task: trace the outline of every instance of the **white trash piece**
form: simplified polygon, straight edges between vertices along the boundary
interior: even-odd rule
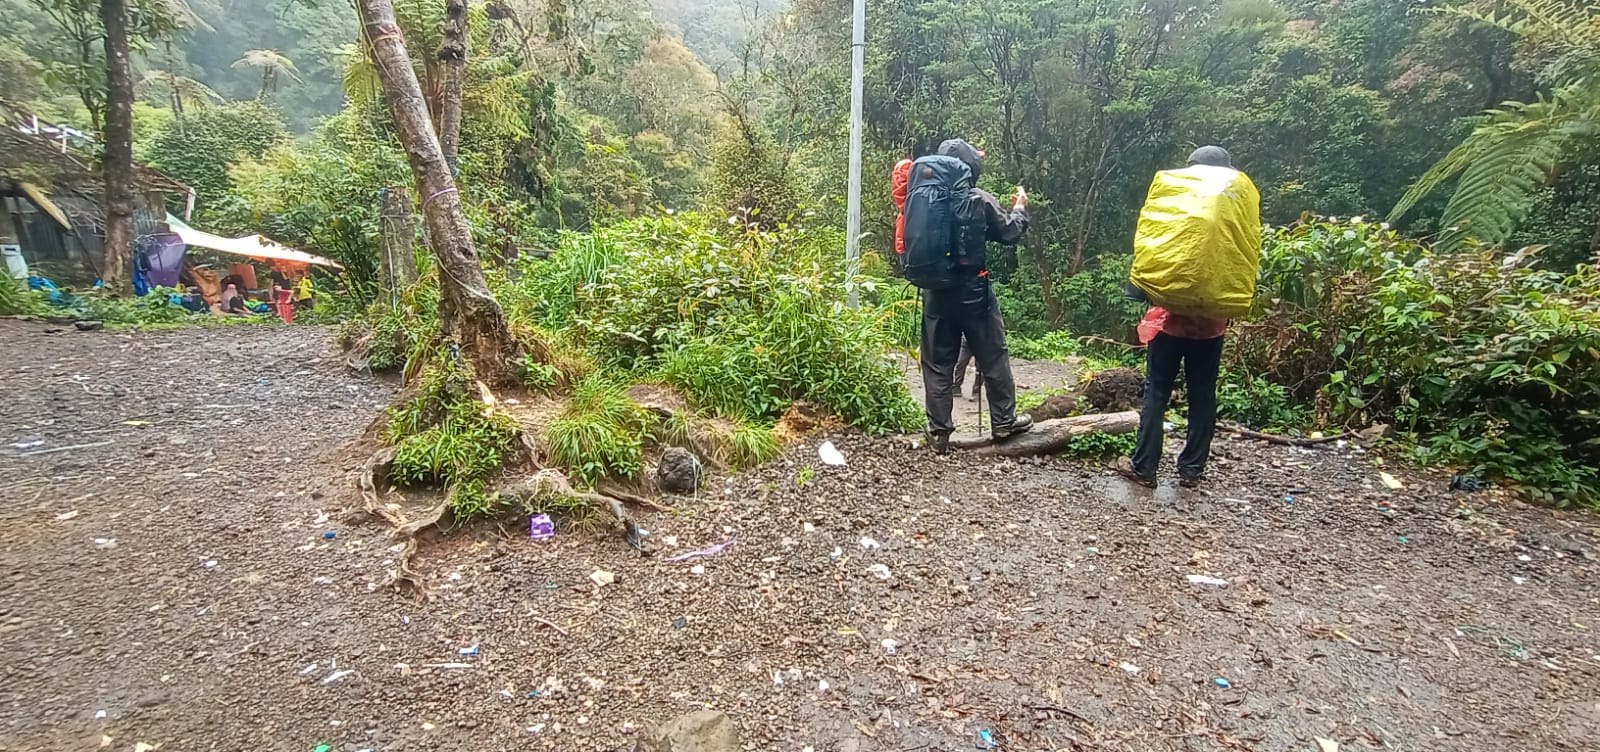
[[[1192,574],[1187,576],[1187,580],[1192,584],[1225,587],[1230,584],[1229,580],[1203,575]]]
[[[837,449],[831,441],[827,441],[820,446],[818,451],[819,457],[825,465],[834,466],[843,466],[847,464],[845,456]]]

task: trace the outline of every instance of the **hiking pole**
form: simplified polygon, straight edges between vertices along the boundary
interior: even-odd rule
[[[975,385],[978,398],[979,426],[980,437],[984,429],[985,403],[985,394],[984,383],[982,380],[978,380]],[[981,379],[981,371],[976,370],[977,367],[976,358],[974,358],[973,366],[975,370],[974,375]]]

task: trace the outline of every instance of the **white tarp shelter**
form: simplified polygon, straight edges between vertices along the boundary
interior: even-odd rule
[[[326,258],[287,247],[259,235],[253,235],[236,238],[226,238],[201,231],[193,228],[169,213],[167,217],[167,223],[186,245],[205,248],[227,254],[269,261],[273,260],[320,266],[343,270],[342,265]]]

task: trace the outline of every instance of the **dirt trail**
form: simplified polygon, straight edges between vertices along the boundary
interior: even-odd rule
[[[0,320],[0,366],[6,377],[0,435],[0,750],[107,749],[252,750],[630,750],[638,727],[707,705],[729,711],[751,750],[966,750],[988,735],[1008,750],[1317,750],[1317,736],[1356,750],[1592,750],[1600,732],[1600,597],[1595,518],[1446,493],[1442,476],[1391,469],[1407,488],[1386,490],[1368,456],[1224,442],[1209,490],[1134,490],[1086,462],[939,460],[890,440],[835,437],[850,466],[821,467],[813,443],[754,473],[719,481],[676,514],[647,519],[665,553],[642,559],[616,538],[563,530],[552,543],[529,542],[521,529],[460,531],[423,553],[434,600],[421,606],[379,586],[394,563],[382,528],[341,515],[358,502],[350,477],[358,458],[340,450],[391,396],[389,386],[343,375],[326,332],[273,327],[145,334],[77,333]],[[665,557],[733,539],[722,555],[672,564]],[[588,576],[598,568],[618,576],[598,590]],[[1189,583],[1189,574],[1228,579],[1227,587]]]

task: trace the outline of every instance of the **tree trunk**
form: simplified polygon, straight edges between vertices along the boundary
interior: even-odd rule
[[[1073,438],[1093,433],[1124,434],[1137,431],[1139,423],[1139,413],[1132,411],[1084,415],[1040,421],[1029,432],[998,442],[988,437],[955,437],[950,444],[956,448],[970,450],[975,454],[985,456],[1023,457],[1057,453],[1066,450]]]
[[[467,0],[446,0],[446,11],[442,41],[437,55],[444,68],[439,117],[439,138],[445,159],[453,175],[458,174],[458,158],[463,106],[462,102],[467,54]]]
[[[106,217],[103,259],[100,272],[104,291],[116,297],[132,291],[127,267],[133,250],[133,198],[132,105],[134,97],[129,57],[129,38],[126,0],[101,0],[100,12],[105,31],[104,45],[107,70],[107,91],[102,163],[104,172]]]
[[[383,190],[381,230],[384,257],[380,263],[381,283],[380,295],[392,307],[398,306],[399,294],[402,289],[416,281],[415,235],[409,191],[403,186],[393,186]]]
[[[415,179],[432,249],[438,260],[441,293],[440,316],[445,335],[456,339],[475,367],[479,378],[495,387],[516,381],[510,359],[514,347],[504,312],[487,285],[463,210],[459,192],[431,123],[425,99],[396,21],[391,0],[356,0],[387,102]]]

